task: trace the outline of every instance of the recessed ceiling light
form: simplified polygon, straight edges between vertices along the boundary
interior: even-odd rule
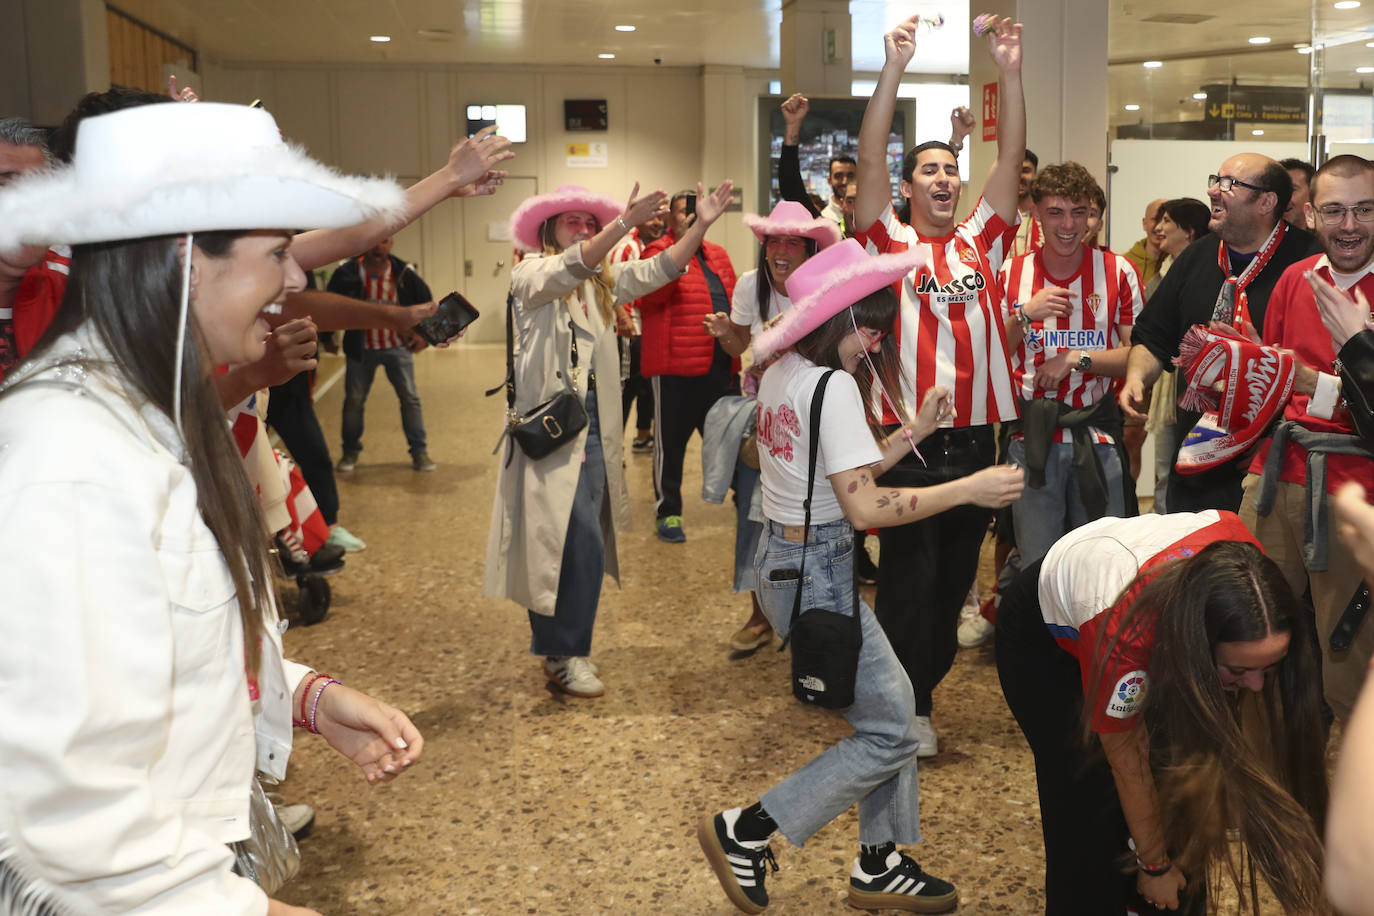
[[[1355,72],[1361,74],[1365,74],[1374,73],[1374,67],[1368,66],[1362,67],[1357,67]]]
[[[631,25],[616,25],[614,30],[621,32],[632,32],[636,31],[637,26]]]
[[[1256,36],[1248,39],[1248,43],[1255,45],[1263,45],[1271,42],[1271,38],[1266,36]]]
[[[1155,69],[1163,67],[1163,61],[1152,60],[1143,62],[1143,66],[1148,69]]]
[[[1206,100],[1208,97],[1208,93],[1199,91],[1193,94],[1192,98],[1196,100]]]
[[[605,60],[615,59],[616,55],[613,53],[599,53],[598,58]]]
[[[1262,129],[1256,129],[1252,131],[1252,136],[1263,136],[1266,132]]]
[[[1359,8],[1361,4],[1358,0],[1339,0],[1333,4],[1334,8],[1340,10],[1346,10]]]
[[[391,37],[388,35],[373,35],[368,39],[372,42],[377,43],[386,43],[391,41]]]
[[[1124,106],[1125,110],[1130,111],[1136,111],[1140,110],[1141,105],[1135,104],[1129,104]]]

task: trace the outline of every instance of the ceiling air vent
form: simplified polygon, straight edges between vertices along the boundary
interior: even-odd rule
[[[1182,24],[1196,25],[1216,17],[1208,14],[1190,13],[1170,13],[1164,12],[1154,14],[1141,20],[1142,22],[1153,23]]]

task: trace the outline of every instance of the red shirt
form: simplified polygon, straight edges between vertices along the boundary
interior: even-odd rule
[[[912,409],[931,385],[945,385],[954,393],[954,426],[965,427],[1015,419],[1019,413],[1012,389],[1010,361],[1003,327],[1002,291],[996,275],[1015,238],[1016,226],[1007,224],[982,197],[971,214],[947,236],[923,237],[912,227],[897,220],[890,204],[874,224],[855,236],[872,253],[895,253],[922,246],[927,263],[899,282],[900,311],[894,332],[901,362],[904,400]],[[892,424],[898,420],[885,410],[884,421]]]
[[[1326,255],[1316,255],[1290,265],[1276,283],[1267,305],[1262,338],[1264,343],[1292,349],[1299,361],[1322,372],[1331,373],[1335,354],[1330,334],[1323,325],[1311,288],[1303,275],[1306,270],[1312,270],[1329,283],[1332,279]],[[1309,430],[1353,435],[1355,431],[1348,410],[1339,404],[1329,420],[1306,413],[1311,397],[1295,390],[1284,409],[1283,420],[1293,420]],[[1346,481],[1359,481],[1369,492],[1374,492],[1374,462],[1358,456],[1331,454],[1327,456],[1327,492],[1333,493]],[[1280,472],[1280,481],[1305,484],[1307,451],[1290,440],[1287,445]],[[1370,301],[1374,303],[1374,272],[1366,272],[1356,285]],[[1271,440],[1267,438],[1262,442],[1250,469],[1252,473],[1261,473]]]

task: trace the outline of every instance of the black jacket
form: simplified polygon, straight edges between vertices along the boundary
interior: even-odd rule
[[[431,291],[412,266],[394,256],[389,256],[397,293],[397,304],[405,306],[425,303],[433,300]],[[327,291],[365,301],[361,257],[350,260],[341,265],[330,278]],[[349,330],[344,333],[343,348],[346,357],[353,359],[361,359],[364,345],[364,330]]]

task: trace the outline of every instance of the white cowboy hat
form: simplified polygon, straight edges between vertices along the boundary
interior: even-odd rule
[[[390,179],[345,176],[313,160],[301,150],[284,142],[272,116],[263,110],[227,103],[169,103],[140,106],[90,118],[80,124],[72,164],[23,177],[0,192],[0,251],[36,244],[78,244],[217,230],[326,228],[350,225],[380,216],[399,217],[404,209],[403,191]]]

